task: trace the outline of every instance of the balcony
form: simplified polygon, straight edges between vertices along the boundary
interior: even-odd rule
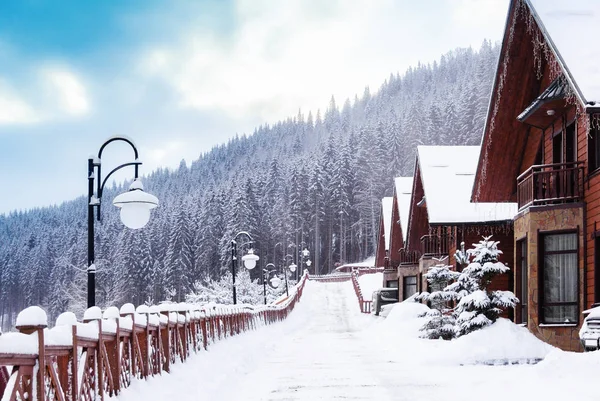
[[[411,251],[407,250],[403,248],[404,249],[400,249],[399,254],[400,265],[414,265],[418,264],[421,256],[421,252],[417,250]]]
[[[523,209],[530,206],[543,205],[552,205],[578,202],[583,199],[584,192],[583,179],[584,175],[582,162],[574,162],[570,163],[562,163],[532,166],[517,178],[517,199],[519,210]]]
[[[421,237],[421,253],[423,257],[436,257],[449,256],[449,252],[451,241],[451,237],[448,235],[425,235]]]

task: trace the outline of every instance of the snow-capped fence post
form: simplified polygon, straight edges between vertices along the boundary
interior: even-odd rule
[[[102,331],[100,339],[102,343],[100,348],[102,353],[106,371],[105,375],[107,382],[109,396],[113,396],[119,393],[120,389],[120,371],[121,365],[119,349],[120,345],[119,310],[115,307],[109,307],[103,312],[102,317],[105,322],[104,327],[111,330]],[[114,326],[114,333],[111,331]]]
[[[22,334],[37,337],[37,370],[34,376],[34,368],[30,374],[32,384],[35,380],[35,385],[28,386],[24,382],[25,392],[21,396],[26,400],[33,393],[34,387],[36,395],[35,399],[39,401],[44,401],[45,395],[45,388],[46,362],[44,336],[44,329],[47,328],[47,315],[42,309],[36,306],[26,308],[18,314],[16,324],[16,329]],[[24,377],[20,380],[27,381]]]
[[[123,321],[126,327],[122,326],[119,333],[120,339],[120,367],[121,373],[119,382],[121,386],[126,387],[130,384],[132,375],[135,375],[135,353],[133,343],[134,312],[135,310],[133,305],[128,303],[122,306],[119,311],[120,317],[119,322]]]

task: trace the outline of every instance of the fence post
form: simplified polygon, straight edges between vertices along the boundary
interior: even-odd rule
[[[16,329],[23,334],[30,335],[37,334],[38,344],[38,371],[36,377],[32,377],[32,381],[37,381],[35,383],[38,401],[44,401],[45,397],[45,380],[46,362],[44,336],[44,329],[47,328],[47,315],[42,309],[36,306],[32,306],[20,312],[17,318]],[[29,394],[31,394],[31,390],[29,390]],[[33,388],[33,383],[31,387]]]

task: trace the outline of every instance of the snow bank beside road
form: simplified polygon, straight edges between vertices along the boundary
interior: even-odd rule
[[[525,328],[518,326],[506,319],[499,319],[494,325],[451,341],[419,339],[420,329],[426,320],[418,316],[430,309],[423,304],[411,302],[403,302],[393,306],[387,317],[365,332],[371,337],[379,337],[378,343],[385,344],[386,350],[397,358],[411,358],[417,364],[456,365],[485,364],[521,363],[541,360],[556,348],[539,340]]]

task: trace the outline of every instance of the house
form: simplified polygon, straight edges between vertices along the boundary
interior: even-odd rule
[[[600,300],[600,105],[600,49],[586,39],[596,37],[600,19],[600,2],[591,0],[571,2],[551,0],[511,0],[487,117],[472,197],[473,202],[518,202],[518,212],[514,218],[514,265],[516,269],[514,289],[521,302],[515,314],[516,322],[524,325],[540,339],[566,350],[580,350],[578,332],[582,322],[582,311]]]
[[[384,278],[383,287],[392,287],[397,286],[397,273],[395,269],[391,268],[389,257],[389,249],[392,219],[393,197],[384,197],[381,202],[381,209],[379,225],[379,230],[375,261],[375,266],[384,268]]]
[[[388,273],[384,278],[384,286],[398,286],[397,282],[398,278],[397,273],[397,269],[400,263],[400,258],[401,252],[405,245],[407,229],[408,213],[410,203],[413,181],[413,177],[395,177],[394,182],[391,221],[391,229],[389,241],[389,260]],[[397,281],[395,284],[390,283],[392,279]]]
[[[503,261],[512,261],[513,238],[512,219],[517,209],[516,203],[471,203],[471,196],[480,150],[479,146],[418,146],[414,180],[408,215],[406,245],[402,251],[398,274],[400,283],[399,295],[401,299],[406,299],[415,293],[429,289],[425,276],[426,271],[441,259],[446,258],[445,263],[461,268],[453,258],[456,250],[463,241],[468,248],[485,236],[493,235],[493,239],[500,242],[500,248],[503,252]],[[494,289],[508,289],[512,286],[510,273],[497,278],[492,284]]]

